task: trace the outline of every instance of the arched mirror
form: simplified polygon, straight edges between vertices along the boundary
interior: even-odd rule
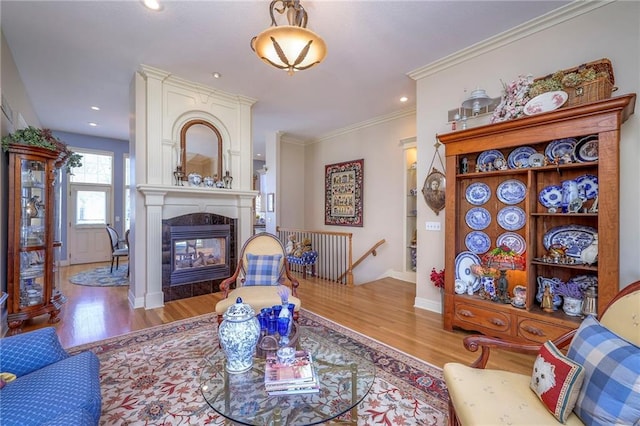
[[[218,179],[222,179],[223,173],[222,138],[217,128],[209,122],[202,120],[191,120],[182,127],[180,135],[180,144],[182,156],[181,160],[182,168],[185,172],[185,176],[191,173],[197,173],[204,177],[213,177]]]

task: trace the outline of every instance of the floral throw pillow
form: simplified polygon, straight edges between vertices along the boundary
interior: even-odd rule
[[[530,387],[556,419],[562,423],[566,422],[574,407],[584,379],[583,367],[560,352],[551,341],[547,341],[541,348],[536,358],[530,383]]]
[[[278,285],[278,282],[282,257],[282,254],[270,255],[255,255],[247,252],[247,272],[245,278],[244,286],[263,286]]]

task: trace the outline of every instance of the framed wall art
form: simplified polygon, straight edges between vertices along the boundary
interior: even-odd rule
[[[359,227],[363,227],[363,173],[364,159],[328,165],[325,166],[325,225],[331,225],[350,226]]]

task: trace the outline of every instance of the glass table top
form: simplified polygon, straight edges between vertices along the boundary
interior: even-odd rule
[[[322,423],[335,418],[357,407],[370,390],[375,378],[375,367],[373,363],[324,338],[315,327],[300,327],[297,346],[310,352],[317,370],[320,389],[319,393],[299,394],[280,396],[269,396],[265,390],[264,381],[265,359],[256,357],[251,371],[239,374],[228,374],[225,369],[226,357],[221,349],[206,357],[206,365],[203,370],[200,380],[201,391],[206,401],[215,411],[233,422],[248,425],[312,425]]]

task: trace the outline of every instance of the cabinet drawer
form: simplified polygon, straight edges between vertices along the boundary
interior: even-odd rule
[[[466,303],[456,303],[454,315],[456,323],[461,327],[468,330],[476,330],[480,331],[478,327],[504,333],[509,333],[511,320],[508,314],[499,310],[495,310],[482,306],[478,306]]]
[[[573,328],[563,326],[556,323],[552,323],[536,320],[529,318],[518,318],[518,322],[517,333],[518,337],[530,342],[543,343],[548,340],[552,340],[561,335],[573,329]]]

